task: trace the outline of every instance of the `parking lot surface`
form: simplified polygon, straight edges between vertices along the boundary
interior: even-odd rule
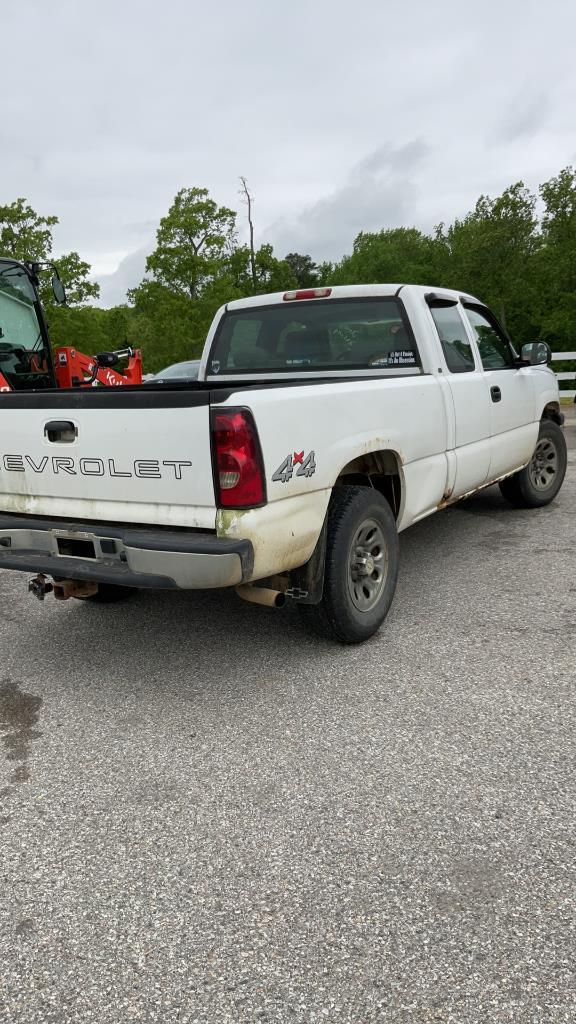
[[[513,511],[494,488],[403,533],[400,582],[392,611],[379,636],[357,649],[332,646],[303,634],[295,609],[272,611],[244,604],[231,593],[140,594],[125,604],[99,607],[76,601],[38,603],[26,594],[27,576],[0,572],[0,1020],[13,1024],[289,1022],[573,1022],[576,1017],[574,706],[576,655],[576,432],[572,419],[569,475],[558,499],[544,511]]]

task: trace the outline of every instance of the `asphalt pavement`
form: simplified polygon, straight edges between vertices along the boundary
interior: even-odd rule
[[[403,533],[400,582],[391,614],[379,635],[364,646],[346,650],[303,634],[295,609],[275,611],[244,604],[231,593],[141,594],[122,606],[37,602],[26,594],[27,576],[0,572],[0,1021],[12,1024],[291,1022],[479,1022],[571,1022],[576,1019],[574,692],[576,661],[576,429],[572,419],[569,475],[557,500],[544,511],[513,511],[494,488]]]

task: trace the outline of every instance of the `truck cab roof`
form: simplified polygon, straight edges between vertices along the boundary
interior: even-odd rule
[[[476,303],[480,302],[477,298],[461,291],[428,285],[421,285],[394,283],[378,283],[374,284],[339,285],[262,294],[232,301],[226,305],[226,309],[231,311],[277,304],[294,299],[344,299],[386,297],[409,294],[428,295],[431,291],[440,298],[451,299],[455,301],[462,299]]]

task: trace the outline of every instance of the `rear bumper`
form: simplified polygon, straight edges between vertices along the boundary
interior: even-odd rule
[[[56,577],[114,584],[131,587],[167,589],[199,589],[235,586],[250,578],[253,565],[253,548],[250,541],[219,538],[214,534],[181,530],[153,529],[40,518],[0,514],[0,568],[45,574]]]

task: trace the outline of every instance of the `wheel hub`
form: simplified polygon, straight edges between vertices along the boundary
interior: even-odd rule
[[[537,445],[529,467],[529,472],[531,481],[534,487],[540,491],[544,491],[548,489],[554,484],[558,466],[558,453],[555,445],[549,438],[542,438]]]
[[[371,554],[364,555],[358,553],[354,567],[358,576],[370,576],[374,572],[375,562]]]
[[[366,519],[357,529],[350,549],[348,583],[348,589],[352,602],[359,611],[368,612],[378,603],[386,583],[388,568],[388,553],[383,531],[379,523],[373,519]]]

